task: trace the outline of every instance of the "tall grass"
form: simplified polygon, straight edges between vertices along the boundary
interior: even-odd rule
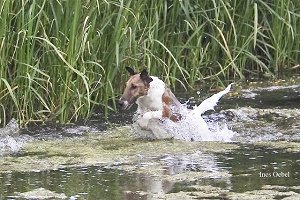
[[[124,66],[131,66],[137,69],[147,68],[152,74],[162,77],[171,85],[181,84],[192,88],[198,81],[209,80],[243,79],[259,75],[275,77],[282,73],[299,69],[300,29],[300,2],[296,0],[278,0],[274,1],[254,0],[219,0],[200,1],[192,0],[157,0],[153,1],[135,0],[52,0],[5,0],[0,2],[0,124],[5,124],[10,118],[15,117],[23,124],[31,121],[52,119],[67,122],[82,117],[88,117],[94,107],[102,107],[105,112],[115,109],[115,100],[127,75],[124,71]]]

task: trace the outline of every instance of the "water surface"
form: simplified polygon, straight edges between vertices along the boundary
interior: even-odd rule
[[[210,112],[205,115],[205,119],[208,123],[215,122],[224,123],[237,133],[233,143],[211,142],[187,142],[169,140],[157,141],[151,141],[137,140],[130,137],[130,128],[105,130],[111,125],[101,120],[94,120],[84,123],[62,126],[54,125],[32,126],[22,132],[29,134],[31,138],[21,151],[12,155],[8,155],[0,157],[0,199],[33,199],[27,192],[42,188],[53,193],[44,195],[56,199],[55,194],[65,194],[66,199],[187,199],[191,198],[222,199],[282,199],[286,198],[295,199],[300,199],[300,156],[299,152],[300,144],[300,115],[299,109],[300,85],[290,85],[286,86],[278,86],[246,88],[240,90],[238,95],[229,96],[221,100],[215,112]],[[131,123],[132,110],[126,113],[111,115],[111,121],[118,126]],[[202,100],[203,96],[193,95],[184,96],[177,94],[182,102],[189,100],[191,106]]]

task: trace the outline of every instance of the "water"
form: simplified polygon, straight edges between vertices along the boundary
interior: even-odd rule
[[[4,128],[0,128],[0,156],[2,156],[8,154],[16,153],[21,149],[22,145],[25,141],[28,141],[32,138],[26,135],[19,135],[20,133],[20,129],[18,124],[16,120],[14,119],[12,119]]]
[[[60,194],[64,194],[68,199],[195,199],[300,199],[300,159],[299,155],[300,143],[300,114],[299,109],[300,85],[292,85],[286,87],[278,86],[249,88],[241,90],[238,96],[222,98],[215,111],[209,112],[202,116],[210,129],[215,128],[215,133],[222,134],[219,130],[227,130],[223,127],[224,123],[230,131],[237,132],[230,143],[216,142],[189,142],[166,140],[157,141],[135,140],[127,136],[128,130],[122,131],[118,129],[110,131],[105,131],[109,125],[102,120],[65,126],[49,125],[30,127],[22,132],[21,136],[9,136],[17,142],[13,147],[20,147],[11,156],[6,154],[0,158],[0,199],[31,199],[41,191],[45,191],[41,196],[58,199]],[[131,112],[111,117],[118,124],[130,124],[133,113]],[[196,105],[207,97],[195,95],[190,101],[190,106]],[[182,103],[190,97],[178,95]],[[26,147],[26,143],[30,143],[33,147]]]
[[[1,199],[18,199],[15,190],[21,193],[38,188],[46,188],[59,193],[63,193],[71,199],[153,199],[181,191],[189,192],[196,191],[200,188],[206,193],[211,192],[212,196],[220,195],[226,197],[228,193],[235,194],[242,193],[247,191],[258,190],[274,185],[277,187],[282,186],[281,190],[288,191],[300,192],[300,176],[299,172],[300,162],[298,153],[291,153],[285,152],[279,149],[273,149],[252,145],[241,145],[241,148],[231,152],[214,154],[206,154],[197,152],[188,156],[178,155],[168,155],[152,158],[155,160],[162,163],[159,174],[155,173],[150,174],[144,173],[139,173],[140,169],[132,170],[134,171],[123,170],[120,165],[104,166],[70,167],[39,172],[18,172],[4,173],[0,174],[0,180],[1,188],[0,195]],[[141,168],[146,168],[154,164],[146,159],[136,163],[131,163]],[[261,178],[259,174],[260,173],[272,173],[271,177]],[[280,172],[289,173],[289,177],[276,177]],[[190,173],[192,177],[186,176]],[[196,172],[200,174],[197,178]],[[274,176],[273,173],[279,173]]]
[[[23,192],[37,188],[50,188],[58,193],[64,193],[71,198],[76,199],[80,198],[83,199],[98,199],[97,197],[104,199],[120,199],[122,189],[129,188],[141,188],[138,183],[135,175],[126,173],[126,172],[119,170],[113,170],[102,167],[90,166],[92,167],[80,168],[68,168],[56,170],[52,170],[39,173],[34,172],[26,173],[21,173],[23,172],[2,175],[0,178],[6,180],[2,185],[2,190],[7,191],[3,194],[3,200],[5,196],[12,199],[18,198],[18,195],[14,195],[14,191]]]
[[[242,145],[238,151],[231,152],[225,155],[221,155],[219,158],[223,165],[231,169],[232,175],[231,182],[233,183],[231,187],[233,191],[240,192],[245,192],[251,190],[255,190],[262,189],[266,185],[276,185],[288,187],[291,187],[295,185],[299,185],[300,177],[299,170],[300,164],[299,157],[299,153],[295,152],[285,152],[280,149],[262,147],[254,145]]]

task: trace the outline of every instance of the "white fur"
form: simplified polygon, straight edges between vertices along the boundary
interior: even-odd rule
[[[162,96],[165,91],[165,83],[161,80],[158,78],[154,76],[152,76],[150,77],[154,80],[150,82],[150,86],[147,95],[139,97],[136,102],[138,106],[137,114],[143,114],[141,115],[148,113],[146,112],[151,112],[146,115],[147,116],[152,116],[151,111],[161,111],[163,108],[162,100]],[[162,117],[156,113],[157,114],[153,114],[157,117]]]
[[[138,109],[137,112],[139,114],[145,114],[146,112],[153,111],[161,111],[163,107],[162,100],[162,96],[165,90],[165,83],[161,80],[156,77],[151,76],[151,78],[154,80],[150,82],[150,86],[147,95],[139,97],[137,100]]]
[[[150,86],[147,95],[139,97],[136,102],[138,106],[137,113],[137,114],[140,115],[139,119],[137,121],[141,128],[145,129],[149,129],[148,125],[150,119],[161,119],[162,117],[163,104],[162,100],[162,96],[165,91],[165,83],[157,77],[152,76],[150,77],[154,80],[150,82]]]

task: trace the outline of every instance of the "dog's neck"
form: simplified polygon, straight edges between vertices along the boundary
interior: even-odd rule
[[[142,114],[149,111],[155,111],[162,110],[163,108],[162,95],[164,94],[165,90],[166,87],[164,82],[158,78],[154,76],[152,76],[150,77],[154,80],[150,82],[150,86],[147,95],[142,96],[137,99],[138,110],[137,111],[138,114]]]

